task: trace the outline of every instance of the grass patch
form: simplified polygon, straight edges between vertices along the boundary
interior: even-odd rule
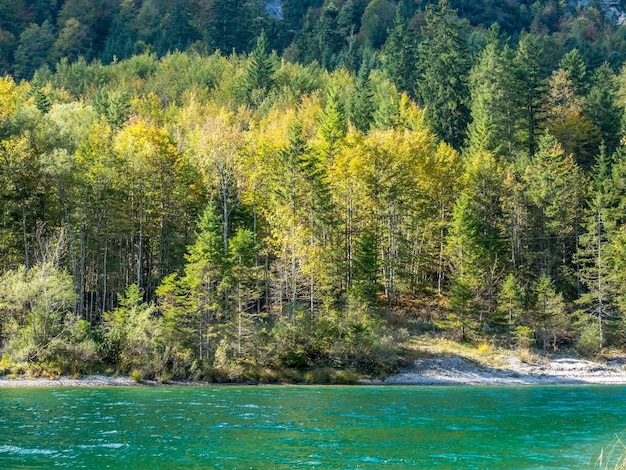
[[[130,375],[131,379],[136,383],[140,383],[143,380],[144,376],[143,371],[142,371],[138,369],[135,369],[131,370]]]
[[[616,434],[614,441],[605,449],[603,448],[596,462],[597,467],[607,470],[626,470],[626,446],[621,435]]]
[[[334,369],[329,367],[325,367],[311,370],[307,372],[304,377],[307,384],[332,385],[352,385],[358,383],[359,376],[355,373],[351,371]]]
[[[478,344],[463,342],[459,342],[448,339],[428,337],[423,337],[419,338],[413,338],[404,345],[407,357],[412,357],[416,359],[436,356],[459,357],[463,358],[484,367],[493,367],[497,368],[506,363],[506,358],[510,356],[511,352],[499,348],[488,342],[482,342]]]

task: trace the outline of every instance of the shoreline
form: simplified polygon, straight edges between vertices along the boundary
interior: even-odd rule
[[[587,360],[572,356],[546,357],[535,363],[525,363],[514,357],[508,357],[503,365],[496,367],[480,365],[460,356],[436,356],[414,360],[412,366],[385,380],[382,384],[393,385],[495,385],[626,385],[626,370],[620,363],[606,364]]]
[[[434,355],[426,358],[415,359],[411,365],[388,377],[384,380],[360,380],[356,385],[373,386],[431,386],[435,385],[464,386],[485,386],[498,385],[507,386],[530,385],[626,385],[626,369],[622,361],[608,364],[595,362],[571,356],[546,357],[534,363],[524,363],[513,357],[506,358],[506,362],[498,367],[480,365],[461,356]],[[0,388],[77,387],[181,387],[206,386],[261,385],[266,384],[226,383],[217,383],[198,381],[174,381],[162,382],[147,380],[136,382],[128,376],[109,376],[95,374],[77,378],[62,376],[53,378],[39,377],[22,377],[10,378],[0,375]]]

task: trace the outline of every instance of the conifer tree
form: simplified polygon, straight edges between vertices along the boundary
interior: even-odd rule
[[[493,319],[497,325],[503,325],[506,329],[508,347],[512,347],[513,332],[517,327],[521,325],[523,321],[524,305],[524,290],[519,284],[514,274],[509,273],[505,280],[500,287],[498,298],[498,307],[497,311],[499,315]]]
[[[421,71],[418,83],[421,101],[424,105],[426,118],[437,136],[458,150],[464,143],[467,125],[469,120],[467,74],[469,69],[468,53],[456,27],[456,11],[450,9],[448,1],[444,0],[436,5],[428,5],[425,16],[426,24],[422,30],[423,39],[419,46],[419,61],[421,65]]]
[[[580,245],[576,255],[576,262],[581,266],[579,271],[581,280],[586,289],[577,301],[587,315],[594,317],[597,322],[599,335],[598,342],[598,350],[605,346],[605,326],[614,315],[614,306],[613,295],[616,290],[611,278],[611,269],[610,262],[613,255],[610,239],[615,228],[611,217],[609,205],[610,201],[607,192],[610,188],[611,175],[610,160],[603,147],[599,156],[594,175],[594,190],[585,213],[583,224],[585,231],[580,237]]]
[[[534,307],[533,314],[534,315],[533,322],[544,352],[546,352],[548,344],[552,341],[552,346],[556,351],[558,339],[561,334],[567,327],[568,322],[565,313],[565,304],[562,294],[558,292],[549,277],[544,274],[533,284]]]
[[[528,227],[523,234],[527,248],[523,254],[526,273],[536,276],[540,272],[553,279],[562,292],[571,298],[577,295],[577,273],[568,270],[578,242],[581,201],[581,178],[580,171],[571,155],[566,155],[556,140],[548,134],[541,137],[538,150],[524,174],[525,192],[528,215]]]
[[[331,88],[328,93],[327,100],[323,115],[321,121],[319,132],[322,142],[321,148],[325,158],[333,158],[336,154],[341,143],[347,132],[347,119],[344,105],[337,88]]]
[[[209,203],[200,218],[198,224],[196,242],[190,247],[186,258],[185,275],[181,282],[189,293],[189,300],[186,306],[192,317],[191,323],[196,329],[198,358],[210,358],[217,346],[214,340],[216,333],[217,323],[224,320],[228,312],[227,293],[230,286],[227,274],[228,266],[227,254],[224,250],[220,220],[214,204]]]
[[[245,73],[245,80],[246,94],[249,102],[253,104],[258,104],[267,94],[272,89],[273,83],[274,65],[270,53],[267,37],[263,30],[257,40],[256,48],[249,54],[249,61]]]
[[[620,143],[621,131],[621,126],[624,115],[623,109],[620,108],[617,103],[617,94],[618,88],[616,78],[608,63],[605,62],[598,68],[594,71],[590,89],[588,94],[585,99],[583,106],[583,114],[590,119],[598,130],[602,141],[606,147],[605,151],[608,155],[612,155]]]
[[[19,43],[14,56],[15,62],[14,67],[16,76],[22,78],[30,79],[38,68],[44,65],[51,65],[52,61],[52,50],[55,38],[53,25],[47,19],[42,25],[32,24],[20,34]]]
[[[520,88],[517,92],[520,97],[520,112],[518,130],[520,136],[519,138],[526,146],[529,155],[533,156],[537,149],[537,133],[542,116],[540,112],[544,90],[544,79],[541,60],[543,52],[543,48],[538,38],[531,34],[524,34],[520,38],[514,63],[516,67]]]
[[[559,64],[559,68],[568,72],[569,76],[573,83],[575,89],[575,93],[580,96],[585,96],[588,88],[588,78],[587,67],[581,54],[578,49],[574,48],[566,54],[561,60]]]
[[[347,114],[351,123],[360,131],[364,133],[368,132],[372,123],[374,110],[374,104],[373,102],[374,94],[369,74],[362,70],[356,78],[351,92],[348,98]]]
[[[101,56],[102,61],[106,64],[113,62],[114,59],[121,60],[129,58],[136,52],[136,42],[138,39],[138,32],[134,22],[137,16],[134,2],[131,0],[121,0],[119,10],[113,19],[110,31],[105,43]]]
[[[390,31],[386,42],[384,46],[384,61],[387,73],[400,92],[404,92],[412,97],[416,97],[416,92],[417,78],[416,73],[418,69],[417,64],[417,45],[415,41],[415,35],[408,29],[408,21],[406,17],[406,8],[403,2],[399,2],[396,8],[396,16],[393,27]]]
[[[497,156],[506,155],[512,158],[515,141],[514,134],[517,98],[514,93],[518,87],[512,64],[512,52],[507,46],[502,50],[498,50],[496,42],[492,42],[481,52],[478,60],[470,72],[469,80],[471,96],[471,114],[472,120],[468,129],[468,150],[470,154],[482,151],[488,151]]]

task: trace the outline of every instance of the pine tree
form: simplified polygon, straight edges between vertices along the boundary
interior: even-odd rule
[[[337,88],[331,88],[329,91],[326,104],[320,125],[319,134],[322,140],[321,147],[324,157],[332,159],[337,152],[339,147],[347,132],[347,121],[345,109]]]
[[[585,95],[588,87],[588,78],[587,67],[581,54],[578,49],[574,48],[566,54],[561,60],[559,64],[559,68],[568,72],[574,86],[576,94],[583,96]]]
[[[138,39],[138,31],[134,24],[137,14],[133,0],[123,0],[120,4],[119,10],[113,20],[109,34],[107,37],[101,56],[103,63],[107,64],[112,62],[116,59],[121,60],[129,58],[136,52],[136,43]]]
[[[620,143],[619,141],[621,134],[621,124],[624,117],[623,109],[618,106],[617,101],[617,95],[618,87],[615,75],[610,68],[609,64],[605,62],[599,68],[594,71],[591,87],[583,105],[583,114],[590,119],[599,131],[600,137],[606,148],[605,152],[610,155],[613,153]]]
[[[538,38],[531,34],[525,34],[520,37],[518,48],[514,61],[520,88],[517,92],[520,97],[520,112],[518,130],[520,135],[519,139],[525,143],[530,157],[535,154],[537,147],[537,133],[542,116],[540,112],[544,90],[544,80],[541,60],[543,52],[543,48]]]
[[[352,90],[348,98],[347,114],[350,122],[360,131],[364,133],[368,132],[373,121],[374,105],[373,101],[374,95],[370,78],[368,73],[363,71],[357,76]]]
[[[547,275],[543,274],[533,285],[534,306],[533,313],[534,317],[533,322],[542,345],[542,349],[545,354],[549,342],[551,341],[554,349],[556,350],[559,336],[564,331],[567,326],[567,319],[565,315],[565,304],[562,294],[558,293],[553,283]]]
[[[551,135],[544,135],[539,142],[539,148],[524,174],[525,193],[528,215],[528,227],[524,232],[524,243],[527,247],[523,255],[526,272],[531,275],[543,273],[553,279],[560,290],[571,298],[577,295],[577,274],[567,271],[572,265],[572,257],[575,253],[580,231],[579,223],[582,197],[581,192],[581,173],[571,155],[566,155],[556,140]]]
[[[469,120],[467,74],[469,70],[468,53],[456,27],[456,11],[449,9],[449,1],[445,0],[436,5],[428,5],[425,16],[426,24],[422,30],[423,39],[419,46],[419,59],[421,66],[421,72],[418,84],[421,101],[424,105],[426,118],[437,136],[457,149],[464,145],[467,125]]]
[[[610,202],[607,192],[610,180],[610,160],[603,147],[594,172],[594,191],[585,214],[583,225],[585,231],[580,237],[580,245],[576,255],[576,263],[581,265],[579,272],[581,280],[586,289],[577,301],[587,315],[594,317],[598,325],[599,339],[598,350],[605,346],[605,325],[614,315],[614,306],[613,295],[616,290],[611,278],[611,269],[610,260],[613,255],[610,238],[613,227],[608,206]]]
[[[469,76],[469,80],[471,96],[471,114],[472,120],[468,129],[468,150],[470,154],[482,151],[488,151],[498,156],[506,155],[512,158],[515,139],[514,131],[517,99],[515,92],[518,86],[512,65],[512,51],[507,47],[498,51],[496,43],[490,43],[480,54],[478,61],[472,69]]]
[[[249,102],[253,104],[258,104],[267,94],[272,89],[273,83],[274,65],[270,54],[268,41],[265,32],[262,31],[257,40],[256,48],[249,54],[249,61],[245,73],[245,82],[246,94]]]
[[[55,38],[53,25],[47,19],[42,25],[32,24],[21,33],[19,39],[19,43],[14,56],[14,67],[16,76],[22,78],[30,79],[38,68],[44,65],[51,65],[53,60],[52,53]]]
[[[513,333],[517,327],[522,325],[524,309],[524,291],[513,274],[509,273],[507,277],[501,286],[498,296],[498,317],[494,318],[494,322],[498,325],[503,325],[506,329],[508,347],[512,347]]]
[[[384,46],[384,61],[386,70],[390,78],[394,83],[400,92],[405,92],[412,97],[416,97],[416,91],[417,79],[416,75],[417,69],[417,45],[415,42],[415,35],[409,30],[406,15],[405,7],[403,2],[399,2],[396,8],[396,16],[393,29],[390,30],[387,40]]]
[[[366,229],[355,241],[353,268],[351,283],[349,294],[353,295],[356,299],[365,303],[369,306],[375,306],[378,300],[379,280],[380,273],[378,256],[379,244],[375,236],[371,231]]]
[[[217,346],[214,340],[216,332],[216,322],[224,321],[228,311],[227,292],[230,286],[227,274],[229,269],[227,255],[224,250],[220,220],[214,204],[209,203],[198,222],[197,240],[190,248],[186,258],[185,275],[182,280],[185,288],[189,293],[189,301],[186,306],[193,318],[192,323],[197,329],[197,344],[198,358],[210,358]]]

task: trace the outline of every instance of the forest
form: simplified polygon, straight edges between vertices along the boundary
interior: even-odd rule
[[[626,346],[626,145],[624,125],[626,102],[626,33],[619,2],[500,2],[360,0],[259,2],[255,1],[3,0],[0,6],[0,189],[0,373],[81,374],[104,372],[167,380],[253,381],[350,380],[356,375],[383,376],[396,370],[409,337],[432,335],[514,349],[571,350],[589,357]]]

